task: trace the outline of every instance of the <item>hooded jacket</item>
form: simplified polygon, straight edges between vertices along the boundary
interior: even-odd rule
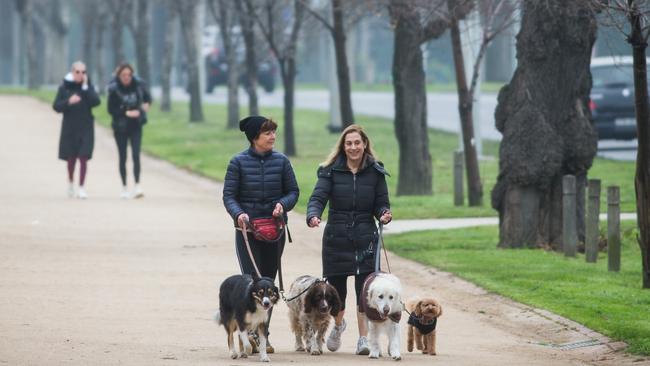
[[[378,235],[374,219],[379,219],[384,212],[390,208],[387,186],[385,178],[388,175],[381,162],[376,161],[368,154],[355,175],[348,169],[346,157],[342,153],[332,165],[318,168],[318,180],[307,205],[307,223],[314,217],[320,217],[329,201],[328,219],[324,232],[322,243],[323,276],[349,275],[374,272],[374,256]]]
[[[91,159],[94,146],[94,117],[92,113],[92,108],[100,104],[100,99],[93,86],[89,81],[85,88],[83,84],[74,82],[72,74],[68,73],[64,78],[58,89],[57,94],[53,103],[53,109],[57,112],[63,114],[59,145],[59,159],[66,160],[73,157],[82,156]],[[69,104],[68,100],[73,94],[77,94],[82,99],[77,103],[73,104]]]

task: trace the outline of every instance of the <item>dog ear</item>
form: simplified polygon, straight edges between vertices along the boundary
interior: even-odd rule
[[[417,317],[421,317],[423,312],[422,309],[422,305],[423,301],[421,300],[419,301],[418,301],[414,310],[414,312]]]
[[[304,305],[304,312],[307,313],[311,313],[313,306],[311,298],[308,293],[307,295],[309,296],[305,296],[304,299],[305,300]]]
[[[251,276],[253,280],[253,282],[258,282],[261,278],[257,275],[256,271],[253,271],[251,275]]]
[[[342,306],[342,303],[337,291],[336,290],[330,286],[330,288],[328,288],[329,299],[331,306],[330,314],[334,317],[336,317],[341,310]]]
[[[442,315],[443,311],[441,305],[438,303],[436,303],[439,311],[438,310],[438,315],[435,317],[440,317]]]

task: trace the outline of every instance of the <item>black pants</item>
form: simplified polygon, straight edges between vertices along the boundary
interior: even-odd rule
[[[251,250],[256,264],[262,276],[269,277],[275,281],[278,269],[278,256],[281,256],[284,248],[285,238],[284,233],[277,243],[268,243],[255,240],[252,235],[248,235]],[[255,273],[255,269],[248,253],[241,230],[236,230],[236,252],[240,268],[242,274],[247,274],[251,275]],[[272,307],[269,312],[269,317],[266,323],[266,335],[268,339],[270,322],[273,309]]]
[[[127,182],[126,162],[127,158],[127,148],[129,140],[131,144],[134,177],[137,184],[140,180],[140,154],[142,138],[142,127],[138,126],[137,127],[129,128],[125,131],[120,131],[114,130],[114,136],[118,148],[119,160],[119,170],[123,186],[126,186]]]
[[[345,310],[345,302],[347,295],[347,281],[348,275],[342,275],[338,276],[327,276],[327,282],[333,286],[337,291],[341,300],[342,304],[342,309]],[[360,304],[360,297],[364,282],[370,273],[362,273],[355,276],[355,284],[356,302],[358,308]]]

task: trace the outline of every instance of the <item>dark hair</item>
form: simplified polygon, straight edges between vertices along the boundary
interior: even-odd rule
[[[115,76],[118,77],[124,69],[128,69],[131,71],[132,75],[132,77],[135,73],[133,66],[128,63],[125,62],[118,65],[115,71]]]
[[[263,133],[269,131],[273,131],[277,130],[278,124],[271,119],[267,119],[261,126],[259,131],[257,135],[256,135],[254,139],[257,139]]]

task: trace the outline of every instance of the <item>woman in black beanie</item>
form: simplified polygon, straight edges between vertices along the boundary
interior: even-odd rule
[[[298,199],[299,190],[293,169],[287,157],[283,154],[273,150],[276,139],[277,124],[270,119],[260,116],[251,116],[240,120],[240,130],[244,132],[250,144],[248,148],[233,157],[228,166],[223,189],[223,201],[226,209],[233,219],[235,226],[243,230],[236,230],[236,253],[242,274],[253,274],[255,269],[247,250],[242,233],[245,226],[250,226],[249,221],[259,217],[282,216],[287,223],[287,212],[293,209]],[[275,279],[277,271],[278,257],[283,251],[285,240],[284,234],[275,242],[265,242],[257,240],[251,235],[247,234],[253,256],[261,275]],[[274,353],[273,347],[267,341],[267,353]],[[268,339],[268,330],[271,316],[270,312],[266,327]]]

